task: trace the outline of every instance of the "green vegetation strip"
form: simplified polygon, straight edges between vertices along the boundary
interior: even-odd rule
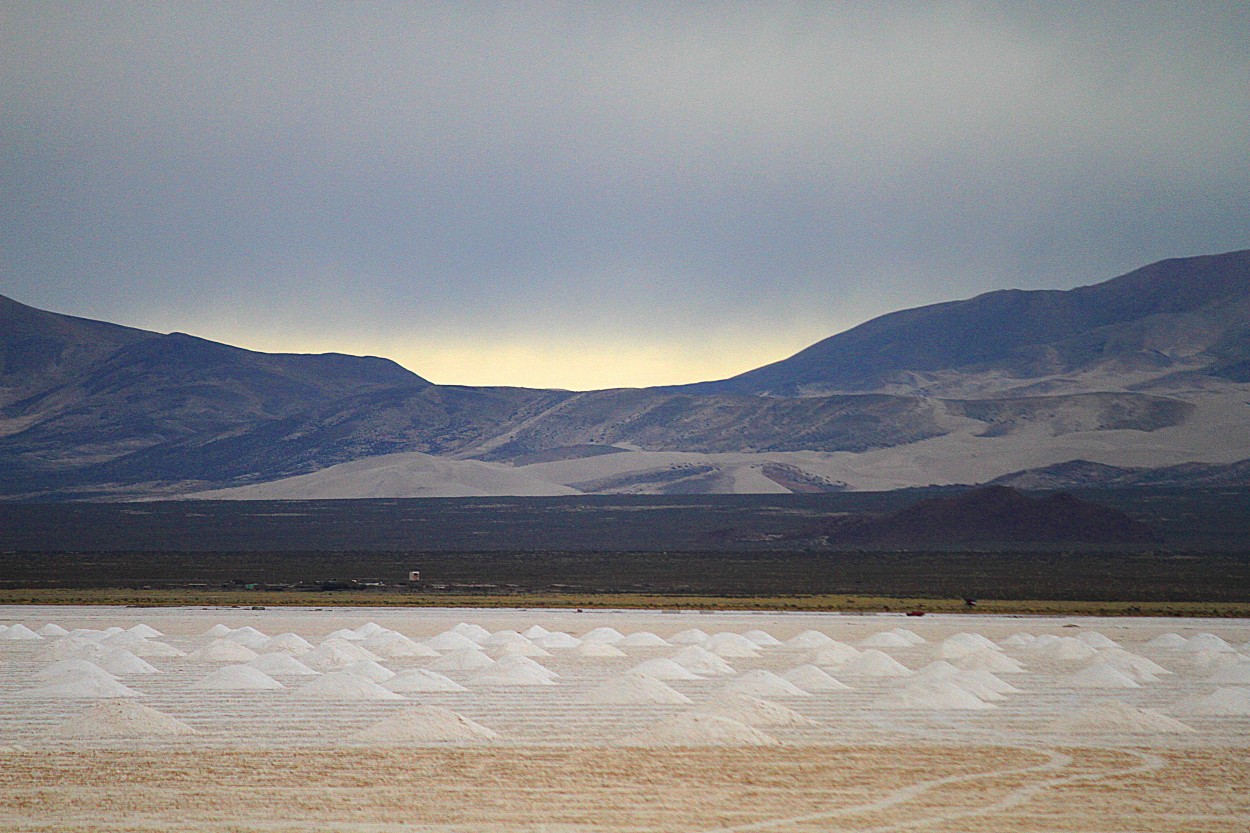
[[[874,596],[827,595],[752,597],[632,594],[438,594],[379,592],[301,592],[149,590],[102,589],[0,589],[0,605],[103,605],[156,607],[179,606],[246,607],[250,606],[373,607],[579,608],[588,609],[620,608],[666,610],[898,612],[1110,616],[1250,617],[1250,603],[1000,600],[984,599],[969,607],[962,599],[893,598]]]

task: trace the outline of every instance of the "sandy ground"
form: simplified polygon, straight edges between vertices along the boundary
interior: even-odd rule
[[[1216,634],[1238,648],[1250,641],[1250,621],[972,617],[841,616],[834,614],[666,614],[636,611],[294,610],[0,608],[0,624],[102,628],[147,624],[166,634],[159,641],[189,651],[209,642],[203,632],[214,624],[300,634],[315,644],[334,631],[371,622],[423,641],[461,622],[521,631],[535,624],[579,636],[601,626],[668,637],[692,627],[714,634],[761,630],[783,641],[810,629],[851,644],[897,627],[910,628],[927,642],[880,649],[912,670],[931,662],[951,635],[977,633],[1002,643],[1017,632],[1065,637],[1096,632],[1174,672],[1131,689],[1080,689],[1067,678],[1090,662],[1043,660],[1016,646],[1001,652],[1026,664],[1025,673],[999,675],[1020,690],[982,711],[883,708],[908,678],[870,678],[828,670],[850,689],[770,698],[809,719],[803,726],[760,726],[780,745],[627,748],[623,743],[667,718],[716,708],[734,679],[759,669],[782,673],[808,660],[810,650],[782,645],[728,661],[737,674],[668,683],[694,701],[691,705],[593,703],[590,693],[645,659],[674,656],[676,646],[625,648],[626,657],[589,658],[556,648],[537,660],[560,675],[553,686],[477,686],[469,672],[446,672],[467,690],[406,696],[402,701],[314,701],[299,696],[311,678],[279,677],[287,687],[274,691],[203,692],[194,686],[219,666],[179,657],[151,658],[160,673],[117,675],[144,696],[137,700],[197,729],[194,736],[163,738],[70,738],[62,727],[98,701],[28,696],[54,638],[0,642],[0,830],[142,831],[830,831],[1243,831],[1250,828],[1250,716],[1199,716],[1186,705],[1219,687],[1209,680],[1220,666],[1241,661],[1232,651],[1220,659],[1145,644],[1159,634]],[[416,703],[444,706],[496,731],[499,739],[472,745],[377,745],[351,739],[355,733]],[[1180,719],[1190,732],[1064,731],[1064,718],[1109,701]],[[392,670],[427,667],[434,657],[382,662]]]

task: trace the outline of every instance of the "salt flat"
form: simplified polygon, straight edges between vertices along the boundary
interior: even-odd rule
[[[1234,831],[1250,824],[1250,620],[1232,620],[641,612],[633,611],[314,609],[158,609],[6,607],[0,618],[0,830],[455,830],[636,831],[755,830]]]

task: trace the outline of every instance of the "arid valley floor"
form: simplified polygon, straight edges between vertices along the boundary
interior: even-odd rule
[[[1250,620],[644,612],[640,611],[126,608],[0,607],[0,831],[632,831],[978,831],[1046,833],[1245,831],[1250,819]]]

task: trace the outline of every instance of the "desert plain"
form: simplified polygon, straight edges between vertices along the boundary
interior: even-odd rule
[[[1134,833],[1138,831],[1245,831],[1250,815],[1250,620],[792,613],[350,608],[265,609],[0,606],[0,831],[683,831],[957,831]]]

